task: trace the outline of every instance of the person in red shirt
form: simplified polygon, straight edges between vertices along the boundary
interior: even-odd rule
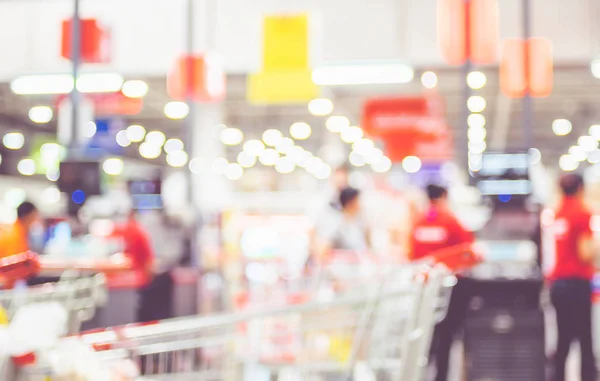
[[[154,258],[151,241],[145,230],[137,220],[134,210],[129,215],[127,220],[122,229],[122,234],[124,242],[124,252],[125,254],[131,262],[133,270],[138,270],[143,272],[150,277],[153,274]]]
[[[463,228],[451,211],[448,204],[448,193],[446,188],[436,185],[428,185],[426,191],[431,204],[425,214],[418,218],[413,228],[411,238],[412,246],[410,256],[411,260],[418,260],[439,250],[472,242],[474,238],[472,233]],[[446,381],[448,372],[450,351],[455,336],[464,322],[469,296],[467,280],[460,277],[458,282],[453,289],[446,316],[443,321],[439,323],[435,330],[433,351],[437,372],[436,381]]]
[[[552,229],[555,240],[556,257],[555,266],[549,277],[551,284],[551,299],[556,311],[556,315],[558,331],[558,343],[555,358],[555,381],[565,381],[565,366],[571,345],[574,340],[579,341],[581,353],[581,381],[596,381],[597,372],[593,350],[592,335],[592,279],[595,272],[594,259],[595,246],[591,224],[591,214],[583,202],[584,186],[583,177],[577,174],[568,174],[561,177],[560,186],[563,196],[561,204],[555,213]]]

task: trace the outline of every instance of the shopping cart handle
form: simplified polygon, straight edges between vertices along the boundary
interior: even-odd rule
[[[475,246],[474,244],[470,243],[466,244],[462,244],[435,251],[423,259],[426,261],[435,264],[442,264],[444,265],[454,272],[470,268],[482,262],[483,256]]]
[[[4,284],[9,284],[15,281],[29,278],[35,276],[39,273],[41,268],[38,255],[33,252],[29,251],[24,253],[8,256],[0,259],[0,281]]]

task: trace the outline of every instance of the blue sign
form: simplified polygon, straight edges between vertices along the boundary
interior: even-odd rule
[[[86,154],[90,157],[102,157],[108,155],[121,155],[124,151],[123,147],[119,146],[116,141],[116,137],[117,133],[126,127],[124,120],[120,119],[96,119],[93,125],[90,123],[90,135],[93,133],[92,128],[96,130],[88,142],[86,149]]]

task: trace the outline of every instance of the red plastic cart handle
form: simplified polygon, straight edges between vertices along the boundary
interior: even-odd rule
[[[0,281],[4,283],[10,283],[19,280],[29,278],[38,274],[41,268],[38,255],[30,251],[24,253],[8,256],[0,259]]]

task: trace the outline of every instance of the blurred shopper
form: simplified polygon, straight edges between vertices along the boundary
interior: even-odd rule
[[[321,224],[320,231],[317,232],[319,239],[318,255],[320,259],[324,258],[332,251],[348,251],[364,254],[370,247],[367,229],[361,218],[360,192],[356,189],[348,187],[341,190],[339,197],[339,210],[327,220],[327,225]]]
[[[31,249],[30,243],[40,219],[38,209],[33,203],[25,201],[17,207],[17,219],[14,224],[0,229],[0,258],[6,257],[12,255],[23,253]]]
[[[551,284],[551,299],[556,311],[558,334],[558,343],[555,358],[555,376],[557,381],[565,381],[565,366],[571,345],[574,340],[579,341],[581,352],[581,381],[596,381],[597,372],[593,350],[592,335],[592,286],[591,281],[595,272],[594,259],[596,249],[590,224],[592,215],[584,204],[583,198],[584,188],[584,181],[582,176],[575,174],[568,174],[560,178],[560,186],[563,196],[561,204],[555,214],[553,229],[556,245],[556,258],[555,267],[550,276]]]
[[[448,192],[446,188],[436,185],[428,185],[426,190],[430,205],[425,214],[417,218],[411,237],[412,242],[411,259],[416,260],[421,259],[439,250],[472,242],[474,239],[472,234],[463,228],[451,211],[448,204]],[[436,381],[446,381],[448,372],[450,351],[455,337],[462,326],[465,318],[469,296],[467,279],[459,278],[458,283],[453,289],[446,317],[436,328],[432,350],[435,360],[437,374]]]
[[[132,269],[143,272],[150,280],[154,272],[154,256],[151,241],[148,234],[142,225],[136,220],[136,211],[131,211],[128,216],[127,220],[120,230],[124,243],[124,253],[131,262]]]

